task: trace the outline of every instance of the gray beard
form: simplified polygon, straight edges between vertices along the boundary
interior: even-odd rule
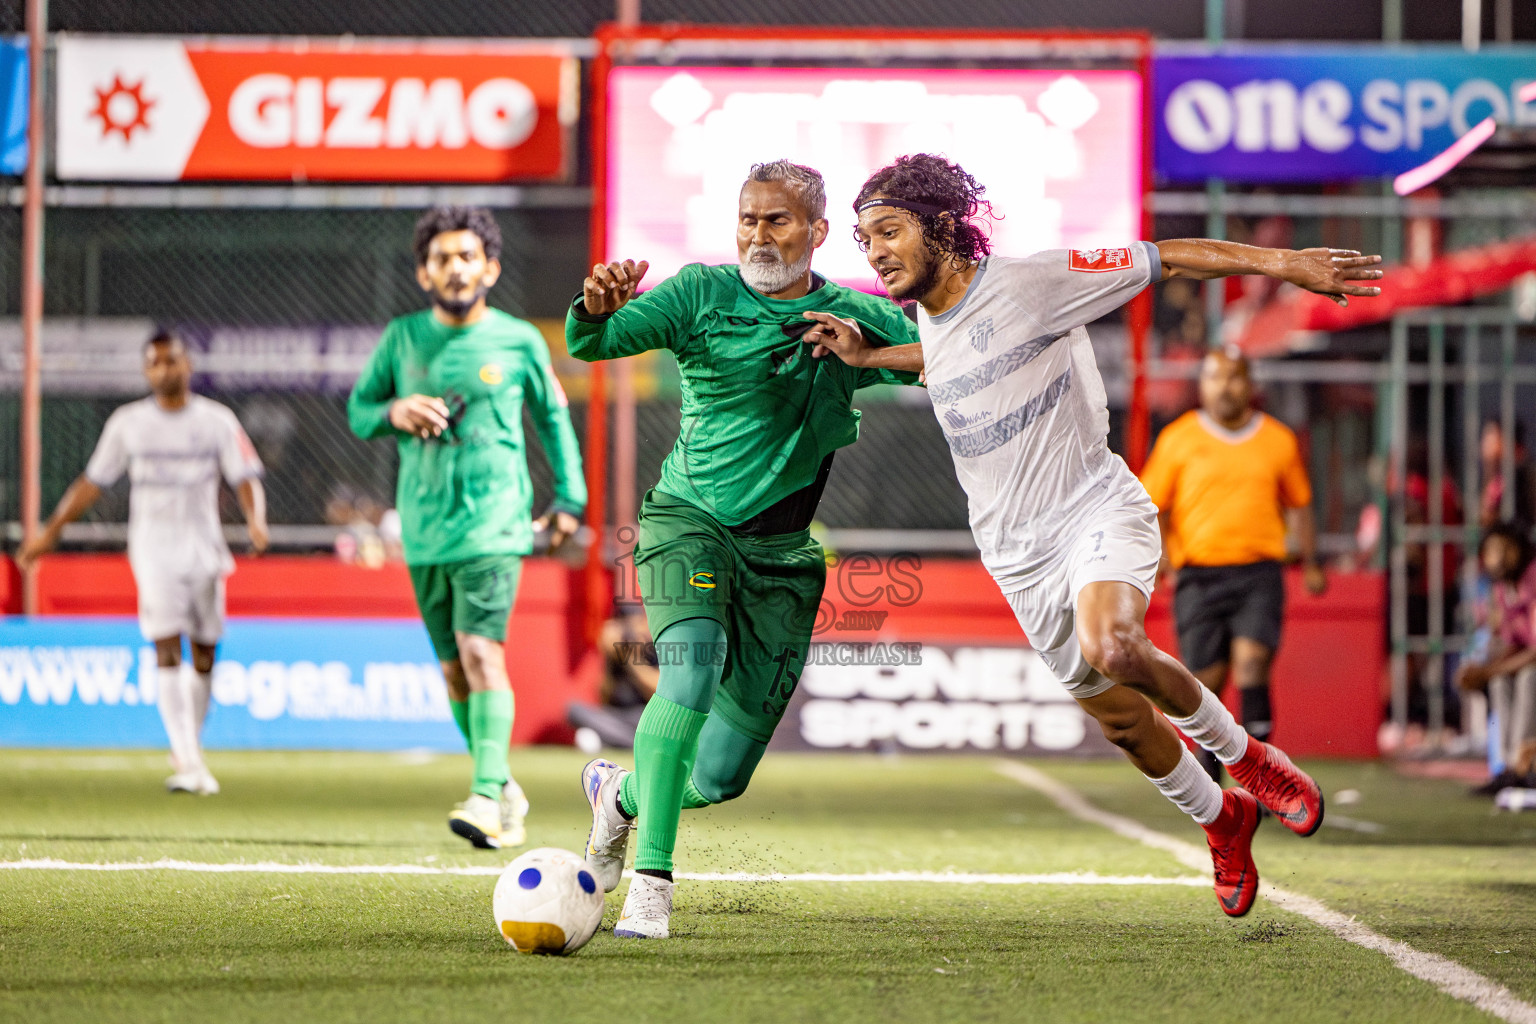
[[[793,264],[786,264],[774,246],[749,247],[747,255],[740,260],[740,272],[743,281],[755,290],[767,296],[786,290],[805,274],[810,265],[812,250],[808,247],[802,257]],[[753,261],[752,255],[759,252],[767,252],[773,255],[773,261]]]

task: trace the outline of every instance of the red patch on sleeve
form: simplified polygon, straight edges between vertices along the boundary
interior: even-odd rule
[[[1126,269],[1134,266],[1132,250],[1128,247],[1086,250],[1069,250],[1069,270],[1078,272],[1099,273]]]

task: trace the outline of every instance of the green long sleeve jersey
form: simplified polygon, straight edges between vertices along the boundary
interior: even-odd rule
[[[396,436],[400,458],[397,498],[407,564],[429,565],[499,554],[528,554],[532,548],[532,487],[527,464],[522,414],[525,402],[555,476],[554,508],[580,516],[587,501],[580,451],[563,392],[553,372],[546,342],[533,325],[492,308],[480,321],[461,327],[446,326],[429,310],[391,320],[351,393],[347,407],[352,431],[363,439]],[[420,438],[396,430],[389,422],[389,407],[396,399],[414,394],[442,397],[450,409],[450,428],[437,438]]]
[[[856,321],[875,343],[917,343],[917,328],[891,301],[841,287],[816,275],[813,291],[798,300],[773,300],[743,283],[737,267],[691,264],[607,317],[589,315],[579,295],[567,313],[566,336],[569,353],[587,362],[622,357],[654,349],[669,349],[680,367],[682,396],[679,438],[662,466],[658,489],[697,505],[727,526],[739,525],[786,496],[811,484],[827,455],[857,440],[860,414],[851,404],[856,389],[878,383],[917,384],[916,374],[847,366],[834,356],[816,359],[801,338],[815,324],[801,314],[818,310]]]

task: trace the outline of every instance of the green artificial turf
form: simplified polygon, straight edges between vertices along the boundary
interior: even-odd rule
[[[0,1020],[33,1021],[712,1021],[1453,1021],[1490,1019],[1394,968],[1387,960],[1264,902],[1240,922],[1223,917],[1209,889],[1172,886],[953,885],[930,883],[680,882],[670,941],[621,941],[602,931],[573,958],[522,958],[505,947],[490,918],[491,876],[311,875],[0,870]],[[467,786],[468,758],[346,754],[212,754],[225,793],[215,798],[167,797],[163,754],[0,751],[0,862],[39,858],[101,863],[161,860],[442,866],[503,865],[513,852],[474,852],[446,830],[445,815]],[[1173,858],[1067,816],[1041,796],[998,774],[990,758],[770,755],[742,801],[686,815],[678,846],[679,871],[811,872],[940,871],[1190,876]],[[1318,897],[1389,935],[1456,958],[1532,999],[1532,815],[1493,817],[1452,783],[1400,779],[1373,765],[1317,765],[1325,789],[1358,788],[1361,802],[1337,811],[1384,826],[1376,835],[1329,828],[1306,842],[1267,824],[1258,844],[1261,871],[1282,886]],[[533,804],[529,844],[581,848],[589,818],[576,781],[583,756],[555,749],[516,752],[514,767]],[[1200,833],[1124,763],[1037,762],[1102,806],[1199,844]],[[607,900],[608,927],[621,904],[624,886]]]

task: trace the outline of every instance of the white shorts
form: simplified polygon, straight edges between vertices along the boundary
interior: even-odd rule
[[[141,632],[148,642],[186,634],[192,642],[209,646],[217,644],[222,639],[225,617],[225,579],[222,573],[206,574],[175,574],[135,569]]]
[[[1083,657],[1075,626],[1075,608],[1078,594],[1088,583],[1110,581],[1129,583],[1150,598],[1162,549],[1156,511],[1149,506],[1105,509],[1093,514],[1084,524],[1077,540],[1066,547],[1047,577],[1029,588],[1005,595],[1031,645],[1074,699],[1096,696],[1114,684],[1091,667]]]

